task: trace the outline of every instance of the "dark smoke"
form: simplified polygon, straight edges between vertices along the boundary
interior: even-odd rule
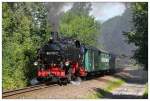
[[[59,31],[59,23],[62,12],[63,13],[62,9],[66,3],[60,2],[49,2],[51,3],[46,3],[46,6],[48,10],[48,19],[50,23],[50,24],[52,27],[52,31],[57,32]]]
[[[92,9],[92,4],[89,2],[75,2],[72,7],[70,11],[71,11],[77,14],[80,14],[85,15],[83,14],[88,15],[89,15],[89,14]]]
[[[66,4],[71,4],[69,5],[73,4],[71,9],[69,10],[72,12],[76,13],[80,13],[84,14],[83,13],[88,15],[90,10],[91,10],[91,3],[86,2],[84,3],[78,2],[72,3],[58,2],[52,2],[48,3],[45,3],[48,11],[48,19],[50,23],[50,24],[52,27],[52,31],[57,32],[59,32],[59,25],[60,19],[64,12],[64,8],[63,7],[68,5]]]

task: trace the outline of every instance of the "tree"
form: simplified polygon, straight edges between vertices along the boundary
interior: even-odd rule
[[[130,32],[125,33],[125,35],[128,39],[129,44],[130,43],[134,43],[138,48],[135,52],[133,58],[135,58],[137,61],[139,63],[143,65],[144,65],[145,69],[148,70],[148,3],[144,3],[146,2],[142,3],[133,3],[131,7],[132,7],[133,12],[133,16],[132,18],[134,26],[133,30]]]
[[[63,33],[64,36],[67,36],[75,38],[86,44],[92,45],[96,45],[97,36],[99,33],[100,25],[101,24],[97,22],[94,17],[90,16],[89,13],[90,7],[90,3],[75,3],[71,9],[72,10],[70,10],[63,15],[60,22],[60,32]]]
[[[45,7],[44,9],[44,4],[42,3],[18,3],[12,2],[14,3],[8,3],[6,2],[2,4],[2,12],[3,10],[2,19],[3,19],[2,24],[3,31],[2,35],[3,39],[2,40],[3,50],[2,48],[3,56],[3,64],[2,62],[3,68],[2,67],[3,77],[3,89],[10,89],[27,86],[29,82],[30,78],[32,78],[35,74],[33,66],[33,62],[36,57],[36,52],[39,47],[46,41],[48,40],[49,34],[50,32],[47,21],[47,12]]]

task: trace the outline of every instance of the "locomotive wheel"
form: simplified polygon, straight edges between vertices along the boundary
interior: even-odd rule
[[[85,77],[80,78],[85,81],[87,80],[87,79],[86,75]]]
[[[44,79],[42,78],[38,78],[36,79],[40,82],[44,82]]]
[[[68,82],[71,83],[69,82],[73,79],[72,68],[69,68],[68,72],[67,77]]]
[[[67,79],[61,79],[61,84],[63,85],[67,85],[68,81]]]
[[[68,83],[70,83],[70,81],[76,81],[74,82],[79,81],[80,82],[81,81],[81,77],[77,75],[72,74],[72,69],[71,67],[68,71],[67,78]]]
[[[81,81],[81,77],[77,76],[79,77],[76,77],[76,81],[82,82]]]
[[[64,84],[62,85],[67,85],[67,81],[66,81],[62,83]]]
[[[61,87],[62,86],[62,82],[59,78],[58,83]]]

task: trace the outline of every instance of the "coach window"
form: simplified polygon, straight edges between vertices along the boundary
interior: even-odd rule
[[[75,42],[75,46],[78,48],[80,48],[80,43],[77,39]]]

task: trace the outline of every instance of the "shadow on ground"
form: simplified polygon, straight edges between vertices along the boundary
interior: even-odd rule
[[[123,80],[127,83],[141,84],[146,84],[148,81],[148,72],[147,71],[139,70],[130,70],[125,73],[123,74],[118,74],[112,75],[116,78],[118,78]]]

